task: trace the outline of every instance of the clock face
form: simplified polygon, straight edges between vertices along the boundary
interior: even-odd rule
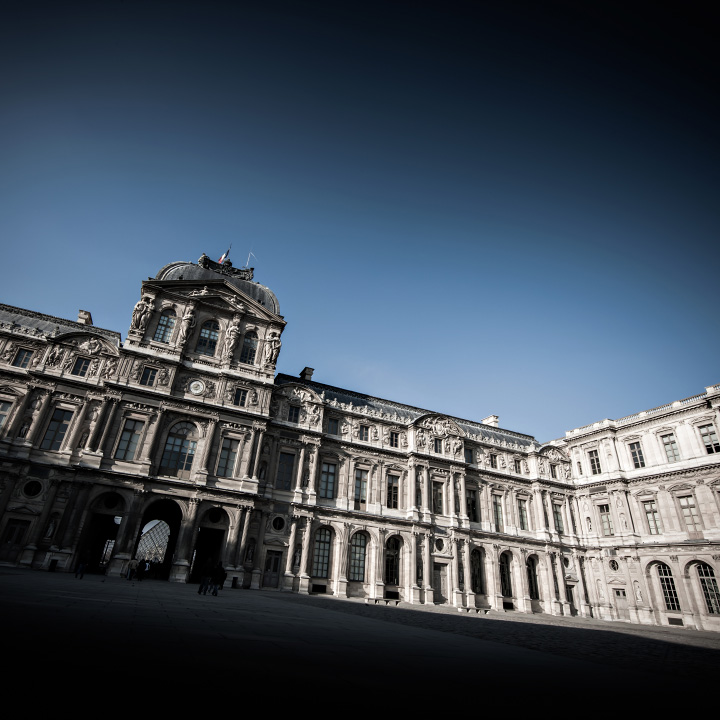
[[[205,389],[205,386],[203,382],[199,380],[195,380],[190,383],[189,388],[190,392],[195,395],[199,395],[203,393]]]

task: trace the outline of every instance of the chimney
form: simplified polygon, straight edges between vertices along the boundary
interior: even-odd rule
[[[314,369],[309,367],[305,367],[301,372],[300,374],[300,378],[305,381],[310,381],[314,372]]]
[[[88,311],[80,309],[82,310],[79,310],[77,322],[84,325],[88,325],[92,326],[93,324],[91,313]]]
[[[480,423],[491,427],[499,427],[499,417],[496,415],[491,415],[480,421]]]

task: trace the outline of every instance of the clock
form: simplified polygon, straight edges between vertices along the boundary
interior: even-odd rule
[[[205,384],[200,380],[193,380],[189,385],[189,390],[192,394],[197,395],[201,395],[205,390]]]

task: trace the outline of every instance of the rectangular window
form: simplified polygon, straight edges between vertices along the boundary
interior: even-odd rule
[[[579,476],[582,476],[583,472],[582,468],[582,464],[579,460],[577,463],[577,471]]]
[[[502,505],[501,497],[498,495],[492,495],[493,509],[493,514],[495,526],[497,532],[504,532],[504,527]]]
[[[389,443],[390,447],[395,448],[399,448],[399,433],[395,431],[391,431],[389,437]]]
[[[143,370],[142,375],[139,381],[141,385],[148,386],[154,386],[155,380],[157,373],[157,369],[148,367],[145,367]]]
[[[366,508],[367,494],[367,484],[368,472],[364,470],[356,469],[355,476],[354,506],[356,510],[362,510]]]
[[[633,462],[634,468],[637,469],[645,467],[645,463],[644,458],[641,447],[639,442],[634,442],[629,445],[630,452]]]
[[[525,530],[529,529],[528,523],[527,508],[527,500],[523,499],[518,499],[518,514],[520,529]]]
[[[159,342],[167,344],[170,340],[175,323],[175,317],[168,314],[169,313],[164,313],[160,318],[155,332],[153,340]]]
[[[41,445],[41,449],[46,450],[57,451],[61,448],[63,441],[68,429],[73,415],[72,411],[56,409],[53,414]]]
[[[244,407],[246,405],[247,397],[247,390],[242,388],[236,388],[234,393],[233,400],[233,404],[240,407]]]
[[[702,530],[700,518],[697,509],[694,496],[693,495],[679,497],[678,499],[686,525],[688,530],[693,532]]]
[[[387,507],[391,509],[398,509],[399,493],[399,476],[388,475],[387,480]]]
[[[316,533],[315,538],[313,554],[313,558],[312,577],[321,578],[327,578],[329,574],[329,562],[331,543],[331,532],[326,528],[322,528]]]
[[[610,512],[610,508],[608,504],[599,505],[599,510],[603,532],[603,536],[614,536],[614,529]]]
[[[300,415],[300,407],[292,405],[288,407],[287,421],[295,424],[299,423]]]
[[[550,464],[550,468],[551,478],[556,479],[557,479],[557,465],[555,464]]]
[[[474,459],[473,456],[473,450],[465,447],[464,452],[464,456],[465,462],[469,464],[473,464]]]
[[[233,477],[235,464],[238,452],[239,445],[239,441],[234,439],[225,438],[222,444],[216,473],[218,477]]]
[[[9,414],[11,406],[11,402],[0,402],[0,428],[2,428]]]
[[[87,358],[83,358],[81,357],[76,359],[71,374],[77,376],[81,377],[85,377],[91,361]]]
[[[137,446],[145,423],[137,420],[128,419],[125,423],[114,458],[125,461],[133,461],[135,457]]]
[[[335,496],[336,477],[337,467],[335,463],[322,463],[319,491],[319,498],[333,499]]]
[[[588,457],[590,461],[591,468],[591,472],[594,476],[601,473],[601,469],[598,452],[597,450],[590,450],[588,453]]]
[[[663,564],[658,565],[658,573],[663,593],[666,609],[670,611],[680,611],[681,609],[674,582],[670,568]]]
[[[442,452],[442,440],[438,438],[434,438],[434,452],[437,453],[441,454]]]
[[[12,363],[13,366],[23,369],[27,368],[31,359],[33,352],[29,350],[23,349],[19,349],[16,354],[14,359]]]
[[[370,427],[363,425],[359,425],[359,440],[364,441],[369,441]]]
[[[291,490],[292,486],[292,480],[295,455],[290,453],[281,452],[279,457],[275,488],[281,490]]]
[[[498,465],[497,455],[495,454],[491,454],[489,455],[490,461],[490,467],[496,469],[497,469]]]
[[[668,462],[675,462],[680,460],[679,449],[673,434],[669,434],[661,437]]]
[[[479,516],[477,498],[477,491],[473,490],[467,490],[466,495],[466,501],[468,517],[471,522],[479,522]]]
[[[556,531],[560,534],[564,534],[564,526],[563,522],[562,515],[561,505],[557,503],[553,503],[553,515]]]
[[[433,511],[436,514],[443,514],[443,482],[432,482],[432,489]]]
[[[655,501],[644,501],[643,505],[648,525],[650,535],[656,535],[661,533],[662,529],[660,524],[660,520]]]
[[[720,452],[720,443],[717,436],[714,425],[711,424],[699,427],[700,433],[708,454]]]
[[[514,462],[514,472],[517,474],[521,474],[521,462],[519,459],[515,459]]]
[[[327,433],[333,435],[339,435],[339,424],[337,419],[333,418],[329,418],[327,421]]]

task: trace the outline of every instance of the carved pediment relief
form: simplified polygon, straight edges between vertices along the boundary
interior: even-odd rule
[[[444,416],[438,415],[431,415],[418,419],[415,424],[426,429],[437,437],[446,437],[453,435],[464,437],[465,433],[461,429],[454,421]]]
[[[687,483],[681,483],[668,487],[668,492],[673,492],[685,490],[692,490],[694,487]]]
[[[561,450],[552,446],[543,448],[539,452],[539,454],[546,457],[551,460],[556,462],[567,461],[569,460],[568,456]]]
[[[55,341],[58,344],[71,345],[73,349],[86,355],[95,356],[101,353],[105,353],[115,355],[119,355],[118,350],[114,345],[94,334],[75,331],[56,336]]]

